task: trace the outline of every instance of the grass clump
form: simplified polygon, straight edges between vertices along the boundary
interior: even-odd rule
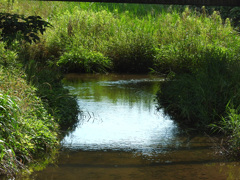
[[[155,51],[153,47],[153,40],[150,36],[143,34],[138,33],[140,34],[129,33],[129,35],[124,39],[113,41],[109,48],[108,54],[113,64],[113,70],[117,72],[134,73],[148,73],[150,70],[150,68],[153,68]]]
[[[239,103],[239,96],[237,90],[239,87],[238,79],[240,75],[238,73],[240,69],[239,62],[234,62],[231,64],[228,60],[225,53],[224,55],[221,51],[217,54],[211,51],[205,57],[205,61],[201,63],[201,67],[190,73],[177,74],[170,80],[164,82],[161,87],[161,92],[158,93],[158,101],[161,107],[165,107],[166,112],[170,113],[176,119],[182,123],[197,128],[202,129],[206,129],[208,125],[217,121],[221,115],[225,115],[225,107],[231,98],[236,104]]]
[[[64,53],[60,58],[57,63],[58,67],[59,65],[63,71],[68,72],[85,72],[90,73],[99,72],[103,72],[101,73],[107,72],[110,68],[110,60],[101,53],[96,51],[92,51],[83,47],[74,46],[68,51],[64,52]]]
[[[190,73],[175,74],[169,78],[169,79],[162,83],[161,88],[157,95],[159,108],[164,108],[165,112],[172,116],[179,124],[181,126],[193,129],[195,131],[213,133],[221,133],[226,135],[227,137],[225,142],[223,148],[220,148],[221,154],[229,155],[232,157],[239,158],[240,151],[239,147],[240,143],[239,118],[239,108],[233,108],[235,107],[239,107],[240,101],[240,86],[239,82],[240,74],[240,64],[239,60],[234,61],[228,58],[227,54],[220,51],[218,54],[211,52],[205,57],[205,61],[201,62],[201,66]],[[229,102],[231,102],[231,106],[229,106]]]
[[[230,101],[227,105],[226,108],[226,115],[221,117],[220,121],[217,123],[209,125],[214,129],[212,130],[222,133],[227,137],[224,144],[219,148],[220,150],[219,154],[220,153],[223,154],[231,158],[231,159],[234,158],[239,160],[240,151],[239,146],[240,148],[240,118],[239,105],[238,107],[234,107]]]

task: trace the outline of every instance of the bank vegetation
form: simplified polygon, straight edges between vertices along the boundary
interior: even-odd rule
[[[227,153],[235,156],[239,155],[240,137],[239,122],[239,106],[240,102],[239,81],[240,72],[239,59],[240,39],[237,27],[232,25],[238,25],[236,18],[224,16],[218,11],[203,7],[193,7],[129,4],[84,3],[70,2],[41,2],[22,0],[9,1],[3,0],[0,4],[3,13],[20,14],[26,17],[34,15],[40,16],[45,21],[51,24],[45,33],[38,34],[40,40],[30,43],[25,40],[14,40],[10,44],[1,42],[0,65],[0,113],[2,130],[0,143],[1,151],[1,172],[10,174],[43,153],[47,154],[58,146],[59,140],[58,136],[75,123],[79,112],[75,98],[70,96],[61,83],[62,73],[74,72],[83,73],[105,73],[109,72],[128,73],[153,73],[166,76],[166,80],[157,95],[159,108],[164,108],[166,113],[172,116],[180,125],[190,127],[196,130],[209,132],[224,133],[228,136],[228,143]],[[13,140],[7,138],[10,133]]]

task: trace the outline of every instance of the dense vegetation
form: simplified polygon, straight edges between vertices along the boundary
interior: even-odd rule
[[[58,70],[52,67],[50,68],[44,61],[36,61],[39,59],[32,59],[26,58],[28,54],[24,47],[40,40],[39,33],[43,34],[47,27],[51,27],[49,23],[43,20],[38,16],[26,16],[8,13],[0,13],[0,27],[1,31],[0,46],[0,125],[1,129],[0,134],[0,175],[15,176],[21,170],[29,171],[29,163],[33,168],[39,160],[44,163],[50,162],[59,149],[59,140],[63,134],[72,129],[77,120],[79,111],[76,99],[68,94],[68,90],[64,89],[61,81],[62,77]]]
[[[25,36],[21,37],[21,32],[8,44],[0,43],[3,53],[0,53],[0,78],[1,87],[0,92],[1,122],[10,122],[5,125],[7,129],[1,132],[1,165],[8,168],[0,167],[3,173],[10,173],[2,170],[8,169],[13,172],[32,157],[57,146],[56,131],[57,122],[62,129],[74,123],[77,118],[78,109],[74,97],[69,96],[61,83],[62,72],[98,72],[155,73],[167,75],[166,81],[162,85],[157,97],[159,101],[159,107],[164,107],[166,111],[181,124],[187,125],[200,130],[208,130],[212,128],[231,135],[229,141],[229,153],[239,155],[239,105],[240,101],[239,92],[239,59],[240,39],[238,33],[231,24],[231,20],[226,17],[222,18],[218,11],[211,11],[203,7],[195,11],[186,7],[174,6],[92,3],[46,2],[41,2],[21,0],[16,0],[11,5],[10,1],[4,0],[0,4],[0,9],[5,13],[25,15],[16,17],[24,18],[34,15],[41,16],[46,22],[50,22],[49,27],[44,34],[33,34],[30,41],[36,42],[30,44]],[[8,130],[13,133],[13,141],[5,143]],[[30,146],[24,148],[16,143],[20,139]],[[34,134],[42,125],[46,131],[41,131],[42,134]],[[9,89],[8,84],[14,85],[15,82],[17,87]],[[28,126],[36,123],[36,127]],[[49,136],[49,128],[53,133]],[[14,157],[13,162],[10,157]],[[22,91],[23,87],[27,88]]]
[[[9,61],[13,64],[6,66],[0,66],[0,125],[1,129],[0,134],[0,144],[1,152],[0,161],[1,159],[0,168],[0,174],[4,174],[13,175],[17,172],[19,168],[25,168],[25,164],[29,163],[42,156],[54,151],[58,146],[58,141],[57,136],[58,130],[58,126],[53,117],[46,111],[40,98],[36,97],[36,88],[26,83],[26,76],[23,71],[15,67],[17,53],[4,49],[4,43],[0,42],[0,48],[1,60]]]

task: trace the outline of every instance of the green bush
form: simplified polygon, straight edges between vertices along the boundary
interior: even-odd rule
[[[89,50],[82,47],[78,47],[74,46],[70,50],[65,52],[60,58],[57,63],[58,66],[62,69],[68,72],[86,72],[90,73],[97,72],[108,72],[111,66],[110,63],[110,60],[101,53],[99,52]]]
[[[235,32],[231,26],[228,18],[224,24],[220,16],[216,11],[211,16],[207,17],[203,15],[199,15],[193,12],[186,8],[182,14],[177,13],[173,14],[167,14],[165,20],[161,21],[164,26],[160,27],[157,38],[158,37],[159,44],[156,49],[157,53],[156,52],[155,66],[158,71],[166,73],[172,71],[176,73],[188,73],[199,67],[199,62],[204,61],[205,55],[209,51],[215,51],[215,49],[219,49],[227,54],[228,58],[234,60],[238,59],[239,55],[239,48],[238,43],[240,39],[236,32]]]
[[[0,16],[0,24],[1,36],[0,41],[6,42],[9,46],[16,40],[23,41],[23,40],[30,43],[35,42],[40,40],[39,35],[39,31],[42,35],[46,30],[46,28],[51,26],[49,22],[44,21],[40,16],[32,16],[24,17],[23,15],[7,13],[2,13],[1,11]]]

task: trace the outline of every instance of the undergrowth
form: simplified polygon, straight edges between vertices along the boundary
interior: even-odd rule
[[[213,123],[218,121],[220,116],[224,116],[226,106],[230,100],[236,104],[240,104],[239,88],[239,84],[238,80],[240,76],[239,72],[240,66],[238,61],[232,62],[228,62],[227,55],[219,51],[217,54],[215,49],[215,53],[211,51],[207,54],[205,54],[205,62],[202,61],[200,66],[189,73],[176,74],[173,78],[164,82],[161,86],[161,90],[158,95],[158,101],[161,107],[165,107],[165,111],[172,115],[176,119],[184,124],[187,124],[200,130],[207,129],[209,124]]]
[[[25,74],[19,70],[13,70],[9,68],[0,67],[0,124],[1,128],[0,135],[1,152],[0,161],[0,174],[6,174],[10,176],[15,176],[19,169],[26,168],[26,164],[32,163],[36,159],[52,152],[57,149],[59,144],[57,136],[58,130],[58,126],[53,117],[46,111],[40,98],[36,97],[36,88],[27,84]],[[2,46],[1,42],[0,46]]]

